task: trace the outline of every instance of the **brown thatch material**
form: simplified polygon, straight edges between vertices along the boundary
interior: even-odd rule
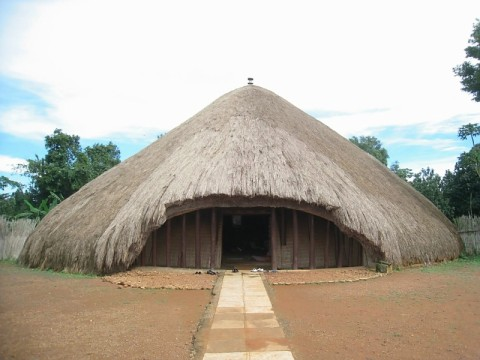
[[[375,159],[323,124],[275,94],[260,87],[249,85],[226,94],[166,135],[85,186],[54,209],[38,226],[28,239],[21,255],[21,262],[29,266],[81,272],[108,273],[126,269],[140,253],[151,231],[159,227],[170,217],[200,208],[230,206],[282,206],[302,210],[331,220],[347,235],[353,237],[378,258],[400,265],[456,258],[460,251],[460,239],[453,226],[434,205]]]

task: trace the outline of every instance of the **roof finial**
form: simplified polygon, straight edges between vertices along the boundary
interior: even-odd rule
[[[248,85],[252,85],[253,83],[253,78],[249,77],[248,80]]]

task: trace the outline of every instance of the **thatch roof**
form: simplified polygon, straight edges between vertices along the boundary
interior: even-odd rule
[[[379,257],[400,265],[458,257],[460,249],[460,240],[453,226],[434,205],[375,159],[323,124],[275,94],[258,86],[248,85],[226,94],[152,144],[86,185],[59,205],[43,219],[28,239],[20,257],[21,262],[30,266],[82,272],[107,273],[125,269],[132,264],[141,251],[151,230],[159,227],[170,217],[199,208],[234,206],[283,206],[309,212],[330,219],[346,234],[355,238]]]

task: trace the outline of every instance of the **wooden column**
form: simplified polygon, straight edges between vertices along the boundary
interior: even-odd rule
[[[314,216],[310,214],[309,217],[309,237],[310,242],[309,261],[309,268],[311,269],[315,269],[316,267],[315,245],[315,237],[314,224],[315,226],[314,220]]]
[[[345,262],[346,266],[351,266],[351,252],[353,247],[352,244],[351,238],[347,237],[345,239],[345,250],[346,260]]]
[[[339,228],[335,227],[333,229],[333,240],[334,248],[335,266],[333,267],[338,267],[339,253],[339,244],[338,233],[338,229]]]
[[[278,236],[277,231],[277,224],[276,213],[275,208],[271,208],[271,221],[270,225],[271,229],[270,236],[271,234],[270,244],[271,264],[272,270],[277,270],[277,246],[277,240]]]
[[[186,216],[188,215],[184,214],[182,216],[182,238],[181,257],[181,263],[183,268],[186,268]]]
[[[285,209],[283,208],[281,209],[280,230],[280,241],[281,245],[286,245],[286,230],[285,213]]]
[[[294,269],[298,269],[298,217],[297,210],[293,210],[292,212],[293,220],[293,248],[292,267]]]
[[[364,265],[363,262],[363,247],[361,243],[359,241],[358,244],[359,247],[358,252],[358,257],[357,259],[358,265]]]
[[[339,244],[338,259],[337,263],[337,267],[343,267],[344,254],[344,250],[345,240],[343,234],[344,233],[339,233],[338,240]]]
[[[326,238],[324,252],[324,268],[328,268],[329,258],[329,251],[330,233],[330,221],[327,220],[327,223]]]
[[[195,226],[196,224],[195,241],[195,267],[197,268],[201,268],[201,253],[200,232],[200,210],[196,210],[196,219]]]
[[[156,252],[157,242],[157,229],[152,232],[152,264],[155,268],[157,266],[156,263],[156,256],[157,250]]]
[[[212,207],[211,218],[211,232],[210,253],[210,267],[212,270],[215,266],[216,240],[216,230],[217,225],[216,216],[216,209]]]
[[[171,219],[169,219],[167,220],[166,239],[166,256],[166,267],[170,267],[171,265],[170,260],[171,240]]]

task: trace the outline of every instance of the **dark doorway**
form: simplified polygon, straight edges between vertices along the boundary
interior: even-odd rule
[[[250,267],[265,267],[270,265],[270,254],[269,250],[270,244],[270,233],[269,229],[270,215],[224,215],[223,222],[223,246],[222,267],[226,268],[235,266],[240,269],[244,269]]]

